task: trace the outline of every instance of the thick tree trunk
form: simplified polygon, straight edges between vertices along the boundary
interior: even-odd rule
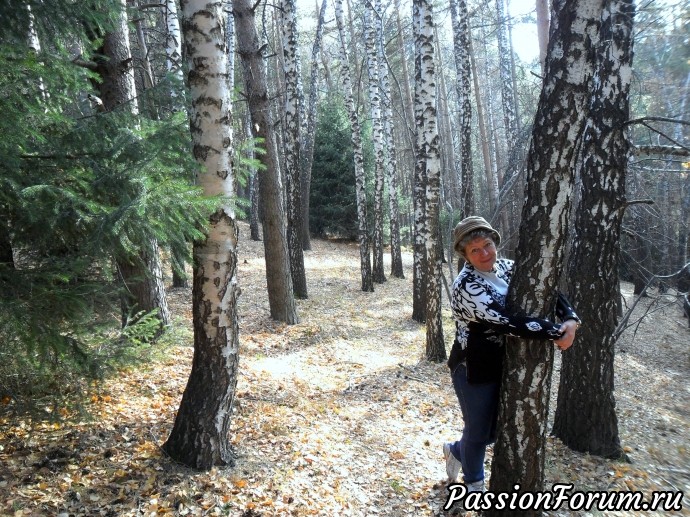
[[[507,300],[508,310],[533,315],[550,315],[554,307],[568,232],[568,219],[574,179],[573,173],[587,116],[590,82],[594,69],[593,49],[596,45],[603,6],[601,0],[568,0],[557,14],[557,25],[550,40],[545,80],[537,110],[528,159],[527,174],[526,202],[523,208],[515,272]],[[534,492],[543,490],[547,416],[554,347],[550,342],[524,341],[510,338],[508,344],[500,399],[499,430],[491,472],[491,491],[513,491],[517,481],[520,492]],[[541,511],[499,512],[491,509],[486,515],[541,515]]]
[[[289,263],[283,195],[275,133],[266,84],[266,70],[255,25],[254,3],[250,0],[233,0],[233,11],[237,36],[237,49],[242,65],[246,96],[252,120],[253,137],[263,139],[265,150],[259,157],[266,168],[258,174],[259,182],[259,194],[263,205],[262,221],[268,295],[271,317],[276,320],[291,324],[298,323],[298,318]]]
[[[335,10],[340,42],[339,47],[341,63],[341,70],[345,102],[351,125],[355,175],[357,212],[358,216],[358,236],[360,255],[361,282],[362,290],[366,292],[373,291],[373,283],[371,263],[369,248],[369,241],[367,217],[367,206],[363,152],[360,125],[352,90],[352,81],[347,52],[343,15],[342,0],[335,0]]]
[[[318,88],[318,73],[319,69],[318,62],[321,51],[321,45],[327,0],[322,0],[316,31],[315,39],[312,48],[309,97],[306,112],[306,131],[304,135],[301,156],[301,185],[302,201],[301,206],[302,220],[301,237],[303,250],[311,250],[310,231],[309,225],[310,193],[313,157],[316,123]]]
[[[417,113],[418,168],[426,177],[425,208],[425,231],[423,235],[426,258],[426,268],[425,277],[426,299],[425,317],[426,325],[426,348],[425,355],[428,361],[440,362],[446,359],[446,354],[441,321],[441,258],[439,242],[440,170],[440,156],[436,101],[436,76],[433,15],[432,2],[428,0],[414,0],[414,22],[416,47],[419,53],[419,65],[416,70],[415,79],[415,100],[418,105],[416,109]]]
[[[598,68],[591,96],[588,125],[583,140],[580,202],[576,210],[574,240],[568,266],[567,284],[571,299],[585,325],[580,329],[576,346],[563,355],[558,401],[553,431],[564,443],[575,450],[616,459],[622,455],[615,408],[614,379],[615,330],[618,324],[617,304],[620,299],[619,281],[621,224],[625,205],[625,181],[630,148],[624,130],[629,114],[628,98],[632,73],[632,31],[634,8],[631,0],[609,0],[605,9],[601,31],[602,41],[597,63]]]
[[[163,449],[175,460],[193,468],[207,470],[216,465],[228,465],[234,463],[229,441],[230,418],[237,380],[239,356],[238,323],[236,302],[240,292],[237,280],[237,249],[238,231],[231,206],[221,206],[211,215],[209,228],[205,241],[194,242],[194,275],[193,298],[194,354],[192,369],[172,431]],[[231,163],[230,93],[227,87],[227,69],[224,34],[224,19],[221,1],[197,0],[182,0],[183,25],[186,53],[191,64],[189,79],[191,95],[190,125],[194,156],[203,167],[196,179],[206,195],[233,196],[235,179]]]
[[[364,16],[365,24],[365,44],[367,56],[369,99],[372,124],[372,136],[374,147],[375,172],[374,177],[374,222],[372,246],[373,256],[373,282],[382,283],[386,280],[383,262],[383,230],[384,210],[383,206],[385,163],[384,157],[385,153],[383,125],[381,107],[381,93],[379,81],[379,69],[376,36],[373,19],[375,15],[370,7],[366,7]]]
[[[295,0],[281,0],[281,24],[283,44],[285,88],[284,151],[286,188],[287,226],[288,245],[290,257],[290,264],[294,293],[297,298],[306,299],[308,296],[304,260],[302,236],[302,198],[300,176],[300,163],[301,143],[300,139],[301,121],[301,107],[303,100],[297,44],[297,28]]]

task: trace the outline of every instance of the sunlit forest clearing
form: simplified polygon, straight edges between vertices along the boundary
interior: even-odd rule
[[[411,254],[404,251],[405,279],[391,278],[370,294],[360,291],[357,244],[315,239],[305,257],[311,298],[299,301],[301,323],[290,326],[278,324],[268,316],[262,243],[247,239],[248,226],[242,223],[239,250],[240,370],[230,437],[237,457],[235,466],[196,472],[171,461],[160,448],[170,431],[192,363],[190,289],[171,289],[166,278],[174,322],[172,344],[152,363],[135,367],[105,382],[86,404],[84,415],[64,413],[62,421],[0,421],[0,514],[13,516],[66,515],[105,515],[356,516],[447,515],[442,509],[447,494],[441,444],[459,435],[462,423],[446,365],[423,361],[424,326],[410,320]],[[546,483],[572,482],[578,490],[640,490],[648,495],[655,490],[688,491],[690,465],[688,332],[680,307],[671,298],[654,294],[638,303],[633,319],[650,312],[640,323],[627,329],[616,348],[616,391],[621,439],[630,464],[572,452],[551,437],[547,446]],[[444,326],[451,336],[452,323],[444,299]],[[632,286],[624,283],[625,300],[632,302]],[[563,510],[557,515],[578,515]]]

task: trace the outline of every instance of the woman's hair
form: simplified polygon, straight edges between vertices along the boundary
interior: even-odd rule
[[[481,228],[469,232],[460,239],[457,244],[456,249],[461,256],[466,259],[465,252],[465,248],[469,243],[478,238],[486,238],[490,239],[496,244],[496,237],[495,232],[489,231]]]

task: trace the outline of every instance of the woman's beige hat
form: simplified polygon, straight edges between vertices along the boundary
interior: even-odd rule
[[[469,216],[460,221],[456,226],[454,230],[454,249],[459,255],[463,251],[459,249],[459,245],[463,238],[469,233],[475,230],[482,229],[489,231],[493,234],[495,243],[498,247],[500,243],[501,237],[498,231],[495,230],[483,217],[477,216]]]

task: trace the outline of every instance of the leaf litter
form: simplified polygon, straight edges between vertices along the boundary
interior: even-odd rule
[[[269,516],[425,516],[470,515],[474,512],[443,511],[447,491],[441,445],[459,437],[463,424],[446,366],[424,361],[425,328],[411,320],[411,253],[404,252],[405,279],[390,278],[370,293],[360,291],[359,254],[357,244],[312,239],[313,250],[304,252],[310,298],[298,301],[300,323],[289,326],[271,320],[267,301],[262,243],[248,240],[248,225],[241,223],[239,279],[242,290],[238,309],[240,320],[240,368],[230,439],[237,457],[235,465],[198,473],[174,462],[160,450],[168,436],[191,368],[191,289],[169,289],[171,310],[187,333],[189,345],[174,347],[166,357],[109,380],[89,402],[90,418],[81,420],[73,415],[58,423],[19,421],[0,415],[0,516],[92,516],[222,515],[248,517]],[[620,436],[631,463],[618,462],[574,452],[552,437],[547,438],[546,487],[556,482],[574,483],[576,490],[642,491],[648,499],[654,490],[685,491],[681,515],[689,515],[690,446],[688,394],[690,390],[690,335],[679,307],[669,303],[623,335],[616,348],[616,391]],[[445,342],[450,343],[453,327],[449,311],[444,309]],[[642,300],[635,309],[641,314],[666,295]],[[557,357],[552,395],[554,409],[560,364]],[[595,512],[588,515],[631,515],[624,512]],[[630,286],[624,285],[624,298],[632,303]],[[551,515],[579,515],[565,509]]]

